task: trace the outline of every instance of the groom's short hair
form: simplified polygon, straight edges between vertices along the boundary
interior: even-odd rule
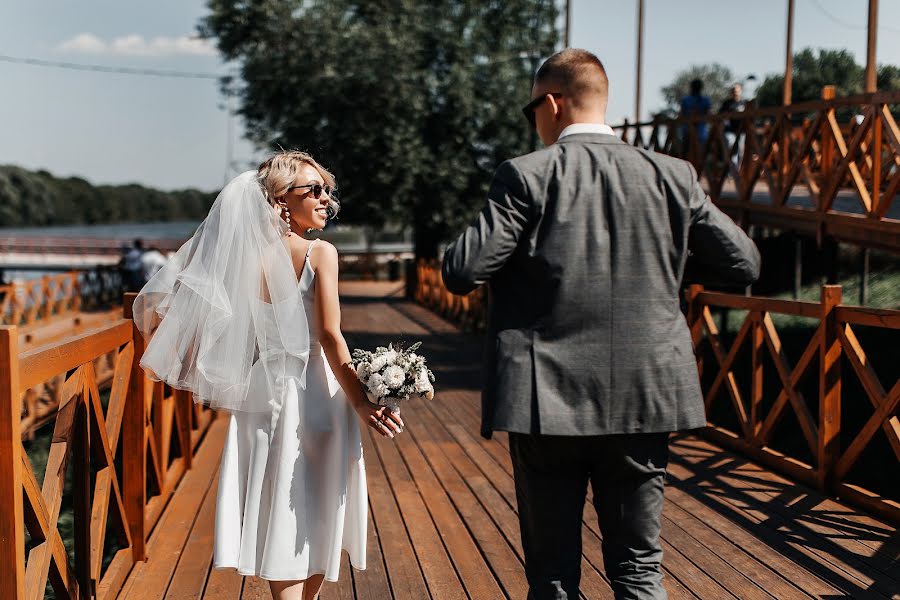
[[[550,91],[558,92],[569,98],[574,109],[584,109],[600,104],[605,113],[608,99],[608,78],[602,62],[592,52],[574,48],[567,48],[553,55],[542,64],[535,76],[535,83],[544,84],[554,89]]]

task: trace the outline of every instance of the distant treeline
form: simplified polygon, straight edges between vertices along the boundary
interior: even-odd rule
[[[126,185],[94,185],[78,177],[58,178],[45,171],[31,171],[15,166],[0,166],[0,227],[11,227],[76,224],[104,224],[134,222],[154,222],[203,220],[216,197],[216,192],[207,192],[191,189],[167,192],[132,184]]]

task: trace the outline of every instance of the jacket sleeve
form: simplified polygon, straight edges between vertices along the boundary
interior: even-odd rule
[[[691,282],[717,285],[736,286],[747,286],[759,277],[761,262],[760,254],[755,244],[733,220],[714,205],[700,184],[698,177],[692,166],[686,164],[690,181],[690,225],[688,243],[689,255],[685,269],[684,279]]]
[[[511,162],[507,161],[500,166],[494,176],[485,206],[457,240],[446,249],[443,260],[442,273],[445,285],[452,293],[461,295],[466,294],[485,282],[502,267],[516,249],[522,234],[529,228],[531,210],[529,198],[522,178]]]

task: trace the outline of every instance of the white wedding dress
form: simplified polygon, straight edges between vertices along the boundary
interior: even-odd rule
[[[252,367],[249,397],[271,400],[274,409],[269,413],[236,412],[231,415],[220,467],[215,526],[214,568],[236,568],[242,575],[253,575],[269,580],[301,580],[320,573],[329,581],[338,581],[342,549],[347,551],[352,567],[364,570],[367,528],[367,489],[359,426],[355,415],[326,360],[315,329],[315,273],[309,265],[309,251],[299,282],[310,331],[310,355],[306,370],[306,390],[301,387],[303,364],[298,360],[292,376],[266,382],[266,371],[259,362]],[[266,324],[274,327],[274,318]]]

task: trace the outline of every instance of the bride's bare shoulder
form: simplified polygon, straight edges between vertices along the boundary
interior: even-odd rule
[[[332,270],[337,270],[338,264],[338,252],[335,246],[326,240],[319,239],[313,244],[309,255],[312,268],[317,271],[321,269]]]

